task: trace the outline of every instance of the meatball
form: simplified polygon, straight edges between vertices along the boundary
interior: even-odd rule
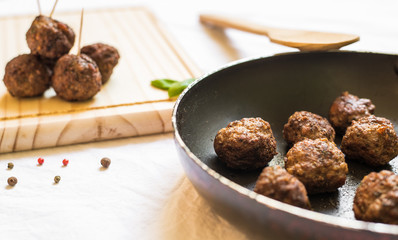
[[[345,161],[344,155],[337,147],[334,142],[331,142],[324,138],[314,140],[310,139],[303,140],[297,143],[288,151],[285,157],[285,165],[287,172],[288,172],[298,178],[305,186],[308,193],[311,194],[325,192],[331,192],[337,190],[340,186],[344,185],[348,171],[347,165]]]
[[[347,92],[343,92],[339,97],[335,99],[330,108],[329,113],[329,118],[330,122],[337,132],[343,134],[346,130],[347,127],[351,125],[352,120],[357,120],[364,116],[368,116],[374,113],[375,107],[369,99],[360,98]]]
[[[367,117],[361,117],[358,121],[354,120],[351,126],[347,128],[346,132],[342,139],[341,145],[341,149],[346,155],[347,158],[356,159],[362,161],[371,166],[381,166],[386,164],[398,155],[398,137],[391,122],[388,119],[371,115]]]
[[[45,58],[56,59],[68,53],[72,47],[74,43],[75,39],[75,35],[72,29],[67,25],[51,18],[44,16],[40,15],[35,18],[31,25],[26,34],[26,38],[28,46],[30,49],[32,54],[39,55]]]
[[[307,209],[311,209],[307,194],[305,187],[297,178],[290,174],[284,169],[279,166],[273,166],[264,168],[257,181],[254,189],[254,193],[255,192],[263,195],[283,202],[289,204],[299,207]]]
[[[243,118],[243,119],[231,122],[228,126],[218,131],[214,141],[214,148],[219,159],[229,167],[237,169],[256,169],[265,167],[270,160],[277,154],[276,149],[276,141],[274,137],[269,123],[260,118]]]
[[[113,69],[117,64],[120,57],[119,53],[118,53],[117,49],[109,45],[101,43],[98,43],[86,46],[81,49],[81,53],[83,53],[87,55],[93,59],[96,63],[98,66],[102,76],[102,84],[106,83],[109,79],[113,71]]]
[[[89,57],[83,54],[79,55],[70,55],[65,55],[58,60],[55,66],[52,81],[52,86],[59,97],[68,101],[83,101],[91,98],[101,90],[101,75],[95,62]]]
[[[333,128],[330,124],[327,119],[313,113],[305,111],[296,112],[288,118],[288,122],[284,125],[283,134],[284,138],[290,146],[297,142],[305,139],[309,139],[326,138],[331,141],[334,141],[335,136],[335,132]]]
[[[58,59],[53,59],[41,57],[42,56],[36,55],[39,57],[40,61],[41,61],[46,65],[50,72],[51,77],[52,76],[54,68]]]
[[[373,172],[364,177],[356,191],[353,208],[356,219],[360,220],[393,224],[398,224],[398,176],[392,172],[387,170],[385,170],[378,172]]]
[[[16,57],[6,64],[5,73],[3,80],[6,87],[10,94],[15,97],[32,97],[41,95],[49,88],[51,79],[49,70],[44,63],[41,62],[38,57],[31,54],[24,54]]]

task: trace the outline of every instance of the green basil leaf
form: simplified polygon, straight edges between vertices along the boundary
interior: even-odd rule
[[[157,88],[164,90],[168,90],[172,84],[177,83],[178,81],[170,79],[156,79],[151,81],[151,85]]]
[[[169,97],[173,97],[177,96],[191,83],[196,79],[193,78],[191,79],[187,79],[180,82],[173,83],[170,87],[169,86],[168,93]]]

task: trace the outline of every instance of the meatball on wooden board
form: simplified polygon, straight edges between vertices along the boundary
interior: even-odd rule
[[[118,50],[120,58],[109,79],[91,100],[79,102],[67,102],[58,97],[52,88],[47,89],[41,97],[18,98],[11,95],[3,83],[0,84],[0,153],[24,150],[117,138],[171,131],[171,112],[175,102],[168,98],[167,92],[155,88],[150,85],[151,80],[158,78],[171,78],[181,80],[197,77],[200,73],[167,32],[162,27],[150,11],[144,8],[135,8],[85,11],[81,46],[99,43],[109,44]],[[26,40],[25,35],[36,16],[0,17],[0,77],[4,76],[6,64],[12,59],[19,55],[30,53]],[[61,13],[55,12],[53,18],[67,24],[78,34],[80,22],[80,12],[71,12]],[[70,54],[77,54],[77,43],[75,42]]]
[[[219,212],[239,226],[247,223],[247,227],[256,231],[269,227],[276,231],[294,234],[284,239],[396,239],[398,235],[398,225],[377,224],[355,220],[353,205],[355,192],[364,176],[372,172],[389,170],[398,175],[398,156],[385,165],[375,167],[347,157],[344,164],[341,151],[336,158],[341,164],[333,165],[328,156],[337,151],[340,147],[343,136],[337,132],[334,140],[336,147],[335,151],[329,151],[320,144],[315,145],[323,148],[316,154],[307,150],[301,154],[318,159],[305,163],[299,161],[296,153],[294,159],[299,165],[294,170],[303,170],[303,176],[315,179],[322,176],[331,177],[320,190],[330,190],[328,185],[336,181],[333,191],[325,193],[311,193],[307,191],[312,211],[297,208],[258,194],[253,191],[262,169],[250,171],[232,168],[220,160],[213,146],[218,132],[230,123],[243,118],[258,117],[269,123],[276,141],[277,153],[267,166],[280,165],[288,170],[289,166],[284,160],[288,155],[290,147],[283,134],[284,127],[291,115],[298,111],[308,111],[327,119],[332,102],[345,91],[370,100],[376,107],[374,112],[375,116],[389,119],[394,126],[395,131],[398,132],[398,56],[394,55],[358,52],[333,51],[323,52],[290,53],[235,62],[197,80],[177,101],[173,117],[173,123],[176,130],[176,143],[182,164],[189,178],[202,196],[212,202]],[[312,169],[325,171],[323,173],[311,173]],[[322,169],[312,168],[312,162],[315,166],[322,165]],[[306,143],[300,147],[311,149]]]

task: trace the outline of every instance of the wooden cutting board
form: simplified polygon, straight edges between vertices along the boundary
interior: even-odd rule
[[[118,49],[121,57],[108,83],[103,86],[101,91],[91,101],[73,103],[64,101],[58,98],[52,88],[47,90],[43,97],[24,99],[13,98],[1,81],[0,85],[0,153],[17,151],[96,141],[171,131],[171,115],[174,102],[168,98],[167,92],[155,88],[150,85],[150,81],[157,78],[170,78],[180,80],[197,77],[200,73],[194,65],[151,13],[145,8],[137,7],[135,8],[85,11],[82,39],[82,46],[93,43],[100,42],[110,44]],[[0,77],[4,77],[4,68],[8,61],[20,54],[30,52],[25,39],[25,35],[35,16],[29,16],[0,18]],[[72,27],[77,35],[79,31],[80,11],[69,13],[54,13],[53,18],[61,21]],[[77,44],[70,50],[73,55],[77,53]]]

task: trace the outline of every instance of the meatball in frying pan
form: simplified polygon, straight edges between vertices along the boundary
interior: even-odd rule
[[[347,92],[343,92],[332,104],[329,111],[329,118],[330,122],[337,132],[343,134],[348,126],[350,126],[353,120],[357,120],[362,117],[369,116],[374,113],[375,107],[369,99],[360,98]]]
[[[49,69],[46,66],[37,56],[30,54],[24,54],[16,57],[7,63],[4,76],[3,81],[8,91],[12,96],[21,98],[26,97],[33,97],[42,95],[49,87],[51,78]]]
[[[383,166],[393,159],[398,155],[398,138],[393,125],[388,119],[371,115],[371,116],[361,118],[357,121],[354,120],[351,126],[347,128],[346,132],[342,139],[341,145],[341,149],[346,155],[347,158],[356,159],[362,161],[371,166]]]
[[[387,170],[385,170],[378,172],[373,172],[364,177],[356,191],[353,208],[356,219],[360,220],[392,224],[398,224],[398,176],[392,172]]]
[[[270,160],[277,154],[276,149],[276,141],[274,137],[269,123],[260,118],[243,118],[243,119],[231,122],[228,126],[218,131],[214,141],[214,148],[219,159],[229,167],[237,169],[256,169],[265,167]]]
[[[285,157],[285,167],[288,172],[298,178],[305,186],[308,193],[311,194],[325,192],[331,192],[344,185],[348,171],[348,167],[345,161],[344,155],[337,147],[334,142],[330,142],[325,138],[312,140],[313,139],[307,139],[297,143],[288,151]]]
[[[284,169],[279,166],[272,166],[264,168],[262,172],[258,178],[255,185],[254,192],[258,193],[263,195],[283,202],[288,204],[307,209],[311,209],[310,204],[305,187],[297,178],[290,174]]]
[[[284,125],[283,134],[284,138],[290,146],[295,143],[305,139],[309,139],[326,138],[331,141],[334,141],[335,135],[335,131],[326,118],[324,118],[316,114],[306,111],[299,111],[290,116],[287,123]]]

